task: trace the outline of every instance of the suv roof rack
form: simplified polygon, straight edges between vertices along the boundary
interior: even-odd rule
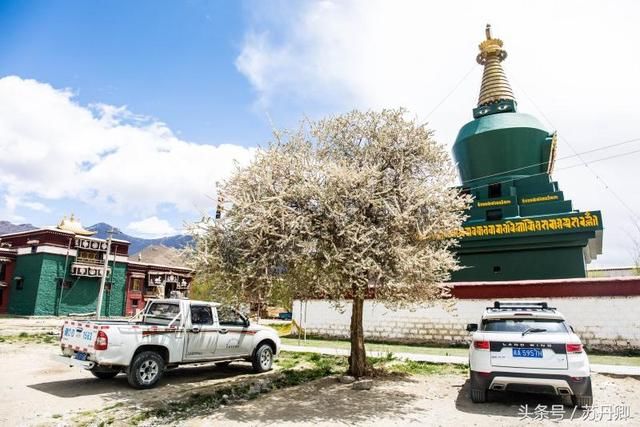
[[[526,311],[545,310],[554,311],[557,309],[553,307],[549,307],[547,302],[530,302],[526,301],[516,302],[495,301],[493,307],[488,307],[485,309],[492,311]]]

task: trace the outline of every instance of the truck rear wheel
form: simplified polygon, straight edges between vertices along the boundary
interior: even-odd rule
[[[109,379],[113,378],[119,374],[120,370],[109,368],[103,368],[95,367],[90,370],[90,371],[96,378],[103,379]]]
[[[133,387],[139,389],[150,388],[154,387],[163,375],[165,363],[163,358],[158,353],[151,351],[145,351],[136,355],[128,369],[127,374],[129,384]]]
[[[273,351],[271,347],[267,344],[263,344],[258,347],[253,356],[252,361],[254,372],[260,373],[270,370],[273,362]]]

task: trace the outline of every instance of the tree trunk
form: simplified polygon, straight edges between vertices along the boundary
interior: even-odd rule
[[[363,332],[363,305],[364,299],[357,296],[353,298],[350,330],[351,336],[351,353],[349,359],[349,372],[352,376],[359,377],[365,376],[367,372],[366,357]]]

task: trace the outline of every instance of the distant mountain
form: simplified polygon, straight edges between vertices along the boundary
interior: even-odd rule
[[[113,234],[113,238],[123,240],[130,242],[129,251],[129,255],[134,255],[151,245],[162,245],[168,247],[179,249],[184,248],[192,243],[193,239],[190,235],[177,235],[153,239],[148,239],[131,236],[118,230]],[[104,223],[98,223],[86,228],[89,230],[96,232],[95,237],[106,239],[108,236],[108,232],[113,228],[111,225]]]
[[[12,233],[16,233],[18,232],[31,230],[37,228],[31,224],[14,224],[8,221],[1,220],[0,223],[0,235]]]
[[[177,235],[153,239],[148,239],[132,236],[124,233],[118,230],[113,234],[113,238],[123,240],[130,242],[129,251],[129,255],[134,255],[141,251],[145,248],[152,245],[162,245],[166,247],[180,249],[184,248],[192,243],[193,239],[190,235]],[[8,221],[0,221],[0,235],[30,230],[38,228],[30,224],[14,224]],[[96,232],[95,237],[107,239],[108,233],[112,228],[111,225],[104,223],[98,223],[86,228]]]

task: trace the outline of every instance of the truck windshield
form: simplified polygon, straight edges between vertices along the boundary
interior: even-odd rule
[[[180,308],[178,304],[170,303],[152,303],[149,307],[145,315],[145,321],[149,323],[167,325],[180,313]]]
[[[540,329],[544,329],[539,333],[567,333],[568,331],[562,319],[542,319],[544,318],[534,319],[530,318],[526,319],[510,319],[487,319],[482,321],[482,330],[489,332],[523,332],[531,328]]]

